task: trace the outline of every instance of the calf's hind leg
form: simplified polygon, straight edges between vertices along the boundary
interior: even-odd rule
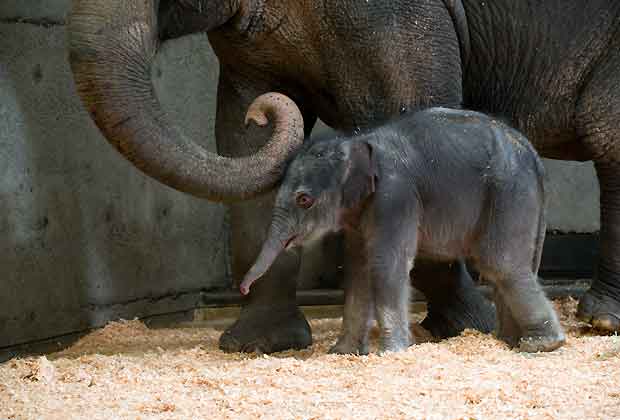
[[[544,235],[545,226],[542,214],[544,204],[538,191],[512,189],[503,197],[497,197],[494,209],[490,209],[489,214],[493,216],[488,222],[487,232],[481,239],[481,246],[479,252],[479,267],[481,274],[495,285],[496,304],[499,318],[498,336],[507,340],[510,345],[519,347],[521,351],[529,352],[552,351],[565,343],[565,336],[554,309],[538,283],[537,274]],[[540,215],[538,223],[534,225],[528,222],[532,215]],[[518,199],[519,206],[513,206]]]
[[[561,346],[565,341],[565,337],[556,314],[551,304],[545,295],[537,281],[537,277],[532,273],[498,273],[494,280],[502,301],[499,306],[504,305],[510,312],[521,333],[518,344],[520,351],[531,352],[551,351]],[[500,332],[506,327],[500,325]]]
[[[511,347],[515,347],[519,345],[519,341],[523,334],[518,324],[514,318],[509,308],[496,288],[494,295],[494,299],[497,313],[498,325],[496,335],[499,339],[505,342]]]

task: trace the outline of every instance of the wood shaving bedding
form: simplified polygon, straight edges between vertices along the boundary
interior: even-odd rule
[[[556,304],[568,334],[568,342],[563,348],[548,354],[524,354],[513,351],[491,336],[469,330],[453,339],[419,344],[402,353],[365,357],[328,355],[326,351],[336,339],[341,320],[311,320],[315,343],[310,349],[267,355],[226,354],[218,350],[217,342],[220,332],[206,328],[149,330],[139,321],[115,322],[83,338],[67,350],[46,356],[12,360],[0,365],[0,419],[398,419],[620,419],[620,336],[595,336],[573,318],[576,301],[566,299]],[[416,325],[416,334],[424,331]]]

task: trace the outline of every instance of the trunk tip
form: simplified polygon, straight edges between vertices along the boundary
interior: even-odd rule
[[[253,284],[254,280],[246,277],[240,285],[239,288],[241,294],[245,296],[249,294],[251,285]]]
[[[250,124],[250,122],[254,122],[257,125],[262,127],[267,125],[269,121],[265,114],[249,111],[245,119],[245,123],[246,129]]]

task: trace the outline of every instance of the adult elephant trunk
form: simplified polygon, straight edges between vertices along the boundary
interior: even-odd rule
[[[69,45],[70,61],[79,94],[95,122],[108,141],[139,169],[148,175],[175,189],[214,201],[232,201],[250,198],[273,187],[281,177],[285,161],[300,146],[304,136],[303,119],[296,105],[285,96],[272,93],[261,96],[251,105],[246,119],[265,126],[270,119],[274,124],[273,135],[266,145],[254,155],[238,158],[229,158],[214,154],[186,138],[169,122],[156,97],[151,81],[151,64],[158,47],[156,8],[153,0],[76,0],[71,11],[69,29]]]
[[[247,295],[252,284],[266,273],[280,253],[288,247],[288,245],[294,241],[296,237],[295,230],[291,224],[287,223],[288,217],[284,213],[280,214],[278,208],[274,208],[274,217],[268,233],[267,238],[254,264],[245,276],[240,286],[240,290],[243,295]]]

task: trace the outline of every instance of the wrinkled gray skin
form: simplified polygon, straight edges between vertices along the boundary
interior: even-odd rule
[[[345,267],[347,286],[342,333],[331,352],[343,354],[368,354],[368,331],[374,312],[380,328],[380,351],[401,351],[411,344],[408,316],[410,274],[415,258],[453,262],[467,258],[495,288],[495,301],[499,318],[498,337],[526,352],[551,351],[563,345],[565,338],[556,314],[537,282],[537,275],[545,233],[543,171],[539,158],[525,137],[502,123],[479,113],[436,108],[409,115],[357,137],[328,139],[306,146],[289,166],[276,198],[270,230],[260,255],[241,285],[242,293],[247,294],[252,283],[266,272],[280,252],[327,232],[344,231],[346,250]],[[433,283],[432,277],[421,281]]]
[[[212,200],[230,203],[232,236],[232,269],[235,280],[240,280],[257,257],[268,228],[274,194],[258,195],[274,187],[281,175],[282,147],[256,157],[252,155],[272,138],[272,127],[243,127],[244,114],[254,99],[265,92],[276,91],[290,96],[301,109],[306,136],[318,118],[345,134],[378,125],[402,112],[433,106],[466,107],[506,118],[525,134],[542,156],[561,160],[594,160],[601,189],[601,249],[596,278],[590,291],[580,300],[579,317],[606,331],[620,331],[620,38],[620,0],[331,0],[319,1],[265,0],[73,0],[68,29],[69,57],[79,94],[103,135],[143,172],[174,188]],[[151,66],[161,42],[193,33],[206,33],[220,63],[216,128],[218,157],[185,138],[161,108],[151,84]],[[219,346],[226,351],[272,351],[305,347],[311,343],[310,328],[294,301],[300,261],[298,253],[283,253],[251,294],[237,322],[222,335]],[[426,295],[430,309],[423,325],[439,338],[454,335],[468,327],[487,331],[495,325],[491,306],[480,296],[462,262],[417,264],[413,285]],[[436,280],[430,288],[417,280],[428,277]],[[339,266],[333,258],[322,266]],[[222,157],[250,157],[246,161]]]

